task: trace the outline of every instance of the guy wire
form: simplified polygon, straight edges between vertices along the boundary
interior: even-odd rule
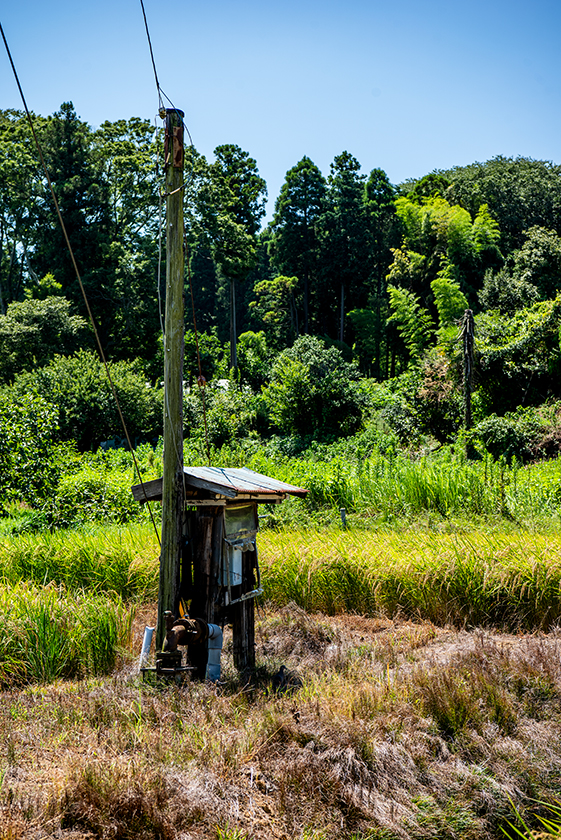
[[[189,249],[184,230],[184,238],[191,302],[196,345],[198,368],[199,375],[197,380],[198,384],[202,391],[203,414],[205,435],[206,451],[209,466],[211,466],[211,459],[208,435],[205,394],[206,380],[202,374],[197,326],[192,282],[191,273]]]
[[[59,206],[41,148],[20,82],[1,22],[0,31],[24,107],[33,137],[51,194],[57,215],[70,256],[73,267],[79,284],[86,308],[94,333],[98,349],[107,377],[134,464],[144,495],[158,542],[161,546],[160,536],[158,531],[137,460],[134,452],[129,434],[110,372],[86,293]]]
[[[160,109],[164,108],[162,97],[162,93],[159,82],[151,40],[144,4],[143,0],[140,0],[144,21],[145,27],[154,74],[158,95]]]

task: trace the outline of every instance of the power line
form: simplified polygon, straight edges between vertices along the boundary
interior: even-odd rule
[[[160,110],[164,109],[162,97],[162,93],[159,82],[155,60],[152,45],[150,33],[146,14],[143,0],[140,0],[144,21],[151,59],[159,101],[159,106]]]
[[[0,31],[24,107],[33,137],[51,194],[58,218],[85,304],[89,319],[93,329],[98,349],[112,393],[138,477],[140,481],[153,525],[158,541],[161,545],[160,537],[146,492],[139,466],[133,449],[132,444],[117,394],[99,336],[75,257],[60,210],[59,205],[44,158],[42,151],[19,79],[3,28],[0,22]]]

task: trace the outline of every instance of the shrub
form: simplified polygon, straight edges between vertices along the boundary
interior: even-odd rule
[[[96,449],[101,441],[122,434],[121,423],[104,367],[96,354],[83,350],[70,357],[57,356],[47,367],[17,377],[13,387],[15,394],[24,394],[33,389],[59,409],[59,440],[75,440],[80,450]],[[162,389],[149,386],[138,362],[121,361],[109,363],[110,372],[133,444],[137,438],[150,439],[161,433],[162,425]]]
[[[270,384],[264,389],[264,397],[272,422],[283,433],[302,435],[324,440],[352,434],[359,428],[367,402],[358,382],[360,375],[356,365],[345,362],[341,352],[334,347],[327,348],[320,339],[306,335],[298,339],[292,347],[282,352],[273,365]]]
[[[14,396],[7,389],[0,393],[0,511],[3,502],[18,499],[33,505],[38,503],[53,490],[59,475],[59,463],[53,441],[57,431],[57,411],[55,407],[42,398],[32,393]]]
[[[133,499],[131,488],[133,476],[131,472],[101,471],[90,466],[84,466],[79,472],[63,476],[60,481],[53,499],[48,508],[50,520],[57,527],[75,526],[95,521],[103,520],[108,522],[123,523],[139,517],[142,507]]]
[[[204,405],[209,444],[218,448],[228,445],[248,436],[255,427],[258,414],[261,410],[262,399],[259,395],[255,395],[249,386],[239,387],[235,381],[224,380],[219,383],[212,382],[204,388]],[[184,398],[184,434],[191,444],[198,440],[204,445],[205,439],[205,420],[203,406],[203,390],[195,386]]]
[[[73,353],[87,337],[88,324],[82,317],[70,314],[71,304],[65,297],[50,296],[43,300],[32,299],[9,304],[6,315],[0,317],[0,381],[11,382],[16,374],[46,364],[59,352]]]

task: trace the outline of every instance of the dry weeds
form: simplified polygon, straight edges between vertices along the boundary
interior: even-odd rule
[[[512,804],[529,814],[534,799],[550,800],[561,791],[561,636],[556,633],[526,636],[436,628],[432,624],[344,615],[330,618],[291,607],[263,614],[258,621],[258,671],[254,682],[243,685],[230,666],[227,650],[224,685],[159,686],[141,683],[132,667],[109,678],[36,687],[2,694],[0,705],[0,840],[84,840],[95,837],[104,840],[298,840],[430,838],[495,839],[513,815]],[[270,692],[270,678],[282,662],[298,673],[305,684],[297,694],[278,696]]]

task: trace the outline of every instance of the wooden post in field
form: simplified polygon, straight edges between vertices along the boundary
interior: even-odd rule
[[[471,402],[473,367],[474,335],[474,322],[473,311],[470,309],[466,309],[461,322],[461,333],[463,345],[463,379],[464,413],[464,426],[465,430],[469,430],[472,425]]]
[[[182,540],[183,494],[183,375],[184,337],[184,302],[183,183],[184,173],[183,112],[176,109],[167,109],[165,120],[166,247],[165,333],[164,338],[164,434],[162,512],[162,525],[156,649],[161,651],[165,637],[164,612],[177,610]]]

